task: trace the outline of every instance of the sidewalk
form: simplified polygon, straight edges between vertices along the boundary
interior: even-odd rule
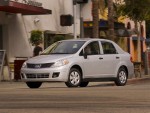
[[[133,84],[141,82],[149,82],[150,80],[150,75],[142,75],[142,77],[134,77],[130,79],[129,78],[127,84]]]

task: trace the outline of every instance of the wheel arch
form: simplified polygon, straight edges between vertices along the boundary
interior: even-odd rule
[[[118,69],[123,68],[124,68],[127,74],[127,79],[128,77],[128,71],[127,66],[123,65]]]
[[[74,68],[78,69],[81,73],[82,78],[83,77],[83,73],[82,68],[78,65],[73,65],[70,69]]]

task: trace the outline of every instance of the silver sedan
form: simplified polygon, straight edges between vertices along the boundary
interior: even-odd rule
[[[114,81],[117,86],[124,86],[126,83],[128,78],[131,78],[134,73],[134,69],[130,54],[121,49],[117,44],[109,40],[103,39],[90,39],[82,38],[84,39],[79,39],[65,40],[57,42],[53,44],[43,51],[41,55],[32,58],[26,61],[23,65],[21,69],[21,79],[26,82],[27,86],[30,88],[39,88],[43,82],[47,82],[56,81],[65,82],[65,84],[69,87],[85,87],[87,86],[89,82],[96,81]]]

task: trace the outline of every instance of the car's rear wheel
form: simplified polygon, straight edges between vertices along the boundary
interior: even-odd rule
[[[30,88],[39,88],[42,84],[42,82],[26,82],[27,86]]]
[[[69,73],[68,80],[69,81],[65,82],[66,86],[69,87],[78,87],[80,85],[81,81],[81,74],[79,70],[75,68],[72,68]]]
[[[120,68],[118,71],[117,78],[115,81],[115,84],[118,86],[122,86],[126,85],[127,81],[127,73],[125,69],[124,68]]]
[[[85,87],[90,83],[88,81],[86,82],[81,82],[79,86],[81,87]]]

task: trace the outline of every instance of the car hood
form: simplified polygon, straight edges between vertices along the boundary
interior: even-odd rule
[[[55,55],[42,55],[31,58],[25,62],[34,64],[41,63],[48,63],[55,62],[62,59],[66,59],[71,57],[74,55],[68,55],[66,54],[62,55],[59,54]]]

